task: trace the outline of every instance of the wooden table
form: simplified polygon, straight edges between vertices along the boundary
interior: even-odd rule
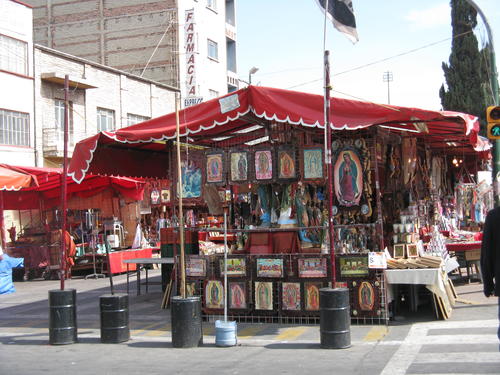
[[[471,241],[467,242],[452,242],[446,243],[446,247],[448,252],[453,253],[461,260],[465,261],[468,282],[472,281],[471,280],[471,265],[475,265],[478,277],[482,284],[482,278],[480,262],[480,257],[482,241]]]
[[[129,264],[133,264],[135,267],[137,275],[137,295],[140,295],[140,286],[141,282],[140,277],[141,266],[145,265],[154,264],[174,264],[174,258],[135,258],[131,259],[127,259],[122,261],[127,265],[127,293],[129,293]],[[148,291],[148,270],[146,267],[146,294]]]

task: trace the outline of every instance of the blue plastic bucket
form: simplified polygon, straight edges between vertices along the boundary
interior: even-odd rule
[[[236,333],[236,321],[231,321],[225,322],[220,320],[216,320],[215,323],[216,342],[216,346],[222,346],[226,347],[231,346],[235,346],[237,342]]]

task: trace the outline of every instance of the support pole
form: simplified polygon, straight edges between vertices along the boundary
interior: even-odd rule
[[[336,274],[334,242],[334,234],[333,195],[333,167],[332,162],[331,139],[330,114],[330,89],[331,91],[330,79],[329,51],[324,51],[325,86],[324,117],[325,115],[325,162],[327,169],[328,200],[329,222],[329,234],[331,266],[331,272],[332,288],[335,288],[336,284]]]
[[[7,243],[6,238],[5,230],[4,209],[4,196],[3,191],[0,191],[0,241],[0,245],[4,250],[5,251]]]
[[[178,202],[179,209],[178,218],[179,223],[180,247],[180,258],[181,284],[180,289],[181,298],[186,299],[185,264],[184,237],[184,232],[183,205],[183,193],[182,172],[181,163],[180,140],[180,127],[179,110],[180,104],[179,93],[176,93],[175,101],[176,117],[176,133],[177,155],[178,179],[178,194],[179,204]]]
[[[64,87],[64,98],[65,102],[64,115],[64,135],[63,139],[64,145],[63,152],[63,173],[61,177],[61,183],[62,187],[61,192],[61,208],[62,214],[61,233],[60,240],[61,244],[60,279],[60,289],[64,290],[65,275],[66,269],[66,222],[67,200],[67,176],[68,168],[67,151],[69,120],[69,102],[68,98],[69,92],[69,76],[65,74]]]

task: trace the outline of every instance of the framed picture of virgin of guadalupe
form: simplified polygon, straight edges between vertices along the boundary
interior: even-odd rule
[[[348,207],[359,206],[360,201],[363,193],[363,170],[361,160],[359,154],[354,148],[346,147],[338,151],[335,156],[333,168],[334,174],[334,192],[340,206]]]
[[[231,183],[243,183],[249,181],[250,152],[243,150],[231,150],[229,153],[229,179]]]
[[[278,148],[277,155],[277,178],[282,181],[293,180],[297,179],[297,169],[295,153],[295,149],[290,147],[283,146]]]

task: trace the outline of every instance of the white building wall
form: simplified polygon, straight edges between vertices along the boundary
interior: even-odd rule
[[[179,4],[178,20],[179,24],[179,49],[180,53],[179,60],[180,86],[182,98],[186,98],[186,80],[187,74],[185,32],[186,10],[194,9],[196,44],[196,60],[195,64],[197,91],[197,96],[203,97],[203,101],[211,100],[210,90],[218,92],[219,96],[223,95],[227,93],[227,75],[225,21],[225,0],[217,0],[217,10],[208,9],[206,0],[181,0]],[[212,40],[218,44],[218,60],[216,61],[208,57],[208,39]]]
[[[27,43],[28,69],[28,75],[24,76],[0,70],[0,109],[19,112],[29,114],[30,130],[31,135],[34,129],[33,112],[33,71],[32,67],[33,55],[32,9],[24,4],[15,1],[3,0],[0,3],[0,34],[22,41]],[[10,164],[17,165],[32,166],[35,162],[35,154],[34,150],[35,144],[33,137],[30,137],[30,146],[18,146],[4,145],[0,144],[0,162]]]

